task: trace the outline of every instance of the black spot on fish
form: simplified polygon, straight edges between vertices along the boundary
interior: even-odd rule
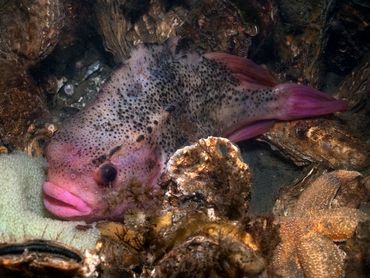
[[[103,163],[107,158],[108,157],[104,154],[102,155],[97,158],[92,160],[92,163],[97,166]]]
[[[132,97],[136,97],[140,95],[143,91],[143,88],[141,83],[139,82],[135,82],[132,87],[129,87],[127,91],[127,96]]]
[[[144,135],[141,135],[137,137],[136,142],[142,142],[140,141],[144,140]]]
[[[113,148],[109,153],[109,157],[110,157],[115,153],[120,150],[122,146],[117,146]]]
[[[166,113],[167,112],[171,112],[175,111],[176,108],[175,105],[171,104],[169,105],[165,108]]]

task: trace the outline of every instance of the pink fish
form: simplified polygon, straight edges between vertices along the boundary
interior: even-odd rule
[[[223,136],[237,142],[256,136],[268,130],[276,120],[290,120],[323,115],[347,109],[346,102],[334,98],[307,86],[288,83],[278,84],[267,70],[247,59],[223,53],[176,53],[172,45],[160,45],[140,46],[135,50],[125,64],[115,71],[102,88],[96,100],[64,124],[63,128],[53,137],[45,150],[49,167],[47,180],[43,186],[45,207],[56,216],[66,219],[83,219],[89,221],[104,219],[122,219],[127,211],[138,209],[151,210],[158,189],[157,180],[169,157],[175,150],[202,137],[212,136]]]

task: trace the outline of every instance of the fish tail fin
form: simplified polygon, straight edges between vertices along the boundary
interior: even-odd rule
[[[336,99],[322,92],[307,86],[290,83],[283,83],[285,84],[280,84],[274,87],[273,90],[278,93],[279,97],[280,108],[277,117],[281,120],[290,120],[324,115],[346,110],[348,105],[346,101]]]
[[[255,112],[252,118],[253,122],[249,118],[244,122],[236,129],[231,128],[231,131],[226,130],[225,134],[235,142],[247,139],[267,131],[273,124],[273,120],[291,120],[319,116],[329,114],[347,109],[347,102],[342,100],[338,100],[331,96],[307,86],[289,83],[279,84],[268,70],[248,59],[220,52],[204,53],[205,58],[224,65],[231,75],[239,81],[236,90],[245,93],[256,93],[249,101],[248,105],[252,105]],[[251,99],[255,99],[256,103],[250,103]]]

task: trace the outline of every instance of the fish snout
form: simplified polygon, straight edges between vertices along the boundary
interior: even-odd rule
[[[87,217],[92,214],[93,210],[92,206],[85,200],[78,196],[61,187],[56,184],[49,181],[45,181],[43,185],[43,199],[45,208],[50,212],[56,216],[65,219],[72,219],[76,220],[89,218]]]

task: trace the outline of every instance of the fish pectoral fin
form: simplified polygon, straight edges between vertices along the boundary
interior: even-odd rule
[[[232,132],[227,135],[227,138],[231,141],[235,143],[243,141],[252,138],[261,134],[268,131],[274,124],[276,122],[273,120],[262,120],[260,121],[254,122],[246,125]]]
[[[205,53],[204,56],[206,58],[224,64],[226,68],[230,70],[232,75],[241,82],[242,87],[253,89],[260,87],[272,87],[278,84],[275,79],[268,70],[261,66],[256,64],[251,60],[233,55],[220,52]]]

